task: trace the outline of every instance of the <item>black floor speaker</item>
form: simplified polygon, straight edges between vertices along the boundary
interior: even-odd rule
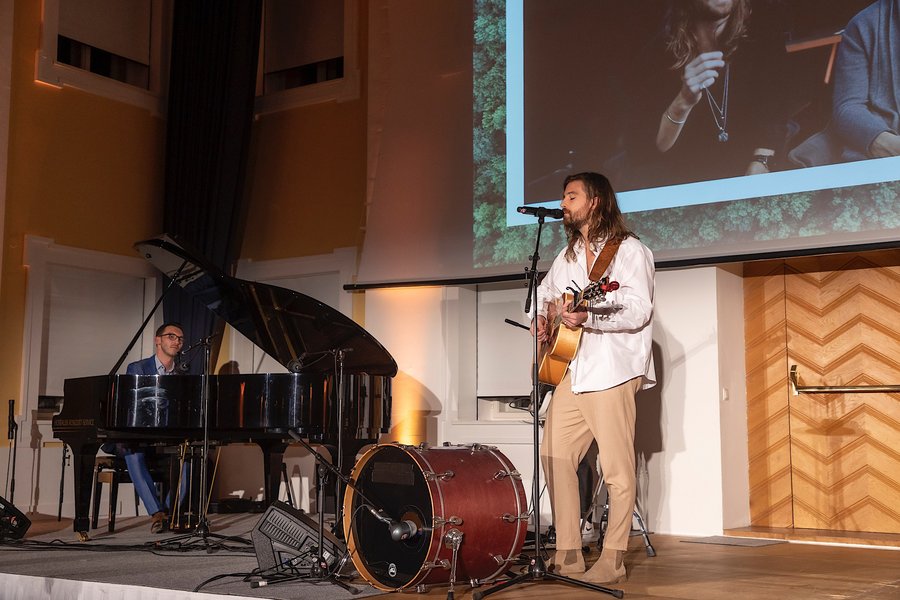
[[[309,573],[318,556],[318,523],[302,512],[285,503],[276,501],[265,512],[250,534],[262,576],[283,572]],[[323,534],[323,557],[329,566],[333,565],[345,551],[345,544],[326,529]]]
[[[27,517],[12,504],[0,496],[0,539],[22,539],[32,523]]]

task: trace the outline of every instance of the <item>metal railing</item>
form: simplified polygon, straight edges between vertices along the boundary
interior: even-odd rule
[[[790,372],[790,378],[791,386],[794,396],[803,393],[895,393],[900,392],[900,385],[868,385],[846,386],[808,386],[800,385],[798,381],[797,365],[791,365]]]

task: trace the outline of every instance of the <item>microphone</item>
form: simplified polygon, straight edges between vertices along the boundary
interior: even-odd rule
[[[519,206],[516,211],[522,214],[529,215],[541,218],[548,217],[558,219],[563,219],[564,213],[562,209],[551,209],[543,207],[529,206]]]
[[[391,539],[396,542],[402,541],[410,538],[422,531],[415,523],[409,520],[405,520],[398,522],[393,520],[385,514],[383,510],[378,510],[369,505],[365,504],[363,506],[379,521],[387,525],[390,533]]]
[[[399,522],[393,522],[390,527],[390,534],[393,541],[397,542],[409,539],[418,534],[420,530],[414,522],[410,520],[404,520]]]

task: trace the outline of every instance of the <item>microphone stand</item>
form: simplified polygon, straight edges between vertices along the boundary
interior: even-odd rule
[[[198,524],[195,530],[196,534],[205,540],[210,534],[209,523],[207,513],[207,489],[209,441],[209,377],[211,354],[211,341],[213,336],[208,336],[201,341],[204,349],[204,368],[201,377],[201,421],[203,429],[203,438],[201,454],[199,500],[198,517]]]
[[[539,345],[536,333],[536,324],[538,312],[538,269],[540,240],[545,218],[545,214],[537,213],[538,226],[534,253],[529,257],[531,261],[530,269],[526,269],[529,283],[525,309],[527,313],[534,309],[534,324],[535,331],[532,337],[533,342],[532,389],[534,409],[533,430],[533,477],[532,494],[533,520],[535,532],[534,554],[531,558],[526,572],[499,583],[487,589],[473,592],[473,600],[478,600],[517,584],[549,580],[562,582],[592,590],[609,594],[617,598],[625,596],[622,591],[579,580],[548,571],[542,555],[540,523],[541,519],[539,484],[540,464],[540,420],[538,415],[540,398],[539,391]]]
[[[326,479],[326,469],[338,477],[338,481],[359,492],[350,479],[343,475],[337,467],[327,460],[293,429],[288,429],[287,433],[296,441],[300,443],[316,459],[318,480],[317,495],[318,527],[317,532],[317,555],[315,564],[310,571],[310,578],[320,581],[328,581],[341,587],[353,594],[358,594],[360,590],[345,582],[340,580],[340,573],[349,558],[349,552],[345,551],[333,571],[329,571],[329,565],[324,556],[324,487]],[[360,493],[361,497],[370,504],[372,503]]]
[[[10,473],[11,474],[9,490],[9,503],[14,504],[15,484],[15,476],[17,453],[17,441],[18,425],[15,420],[14,411],[14,399],[9,399],[9,412],[8,438],[10,441],[10,450],[12,463]]]
[[[200,407],[203,436],[200,458],[200,482],[198,516],[197,526],[191,533],[172,537],[154,544],[158,547],[173,543],[179,543],[183,540],[199,537],[209,553],[213,549],[209,542],[209,538],[215,538],[223,540],[229,540],[249,545],[251,542],[243,538],[231,536],[224,536],[211,533],[208,518],[208,493],[207,488],[209,445],[209,373],[211,369],[211,343],[216,334],[200,339],[194,346],[202,346],[204,350],[204,356],[203,371],[201,375],[201,398]]]

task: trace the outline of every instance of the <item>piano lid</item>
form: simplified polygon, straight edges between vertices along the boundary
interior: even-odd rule
[[[301,293],[272,285],[241,280],[224,274],[196,252],[188,250],[167,235],[135,243],[136,250],[170,279],[177,278],[177,283],[187,292],[201,301],[212,311],[291,371],[326,371],[334,369],[334,358],[327,352],[342,349],[349,350],[344,355],[344,368],[348,371],[393,376],[397,373],[397,365],[393,358],[373,336],[345,315],[325,304]]]

